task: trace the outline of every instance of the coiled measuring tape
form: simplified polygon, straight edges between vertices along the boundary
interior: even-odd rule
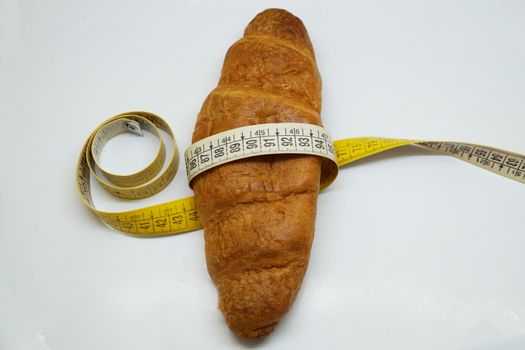
[[[146,112],[128,112],[110,118],[95,129],[82,148],[77,167],[77,187],[81,200],[102,222],[114,229],[131,235],[147,237],[169,235],[202,229],[193,196],[147,207],[123,212],[107,212],[96,209],[91,196],[91,177],[95,178],[108,192],[120,198],[133,199],[146,198],[159,192],[167,186],[175,176],[180,161],[174,136],[168,124],[159,116]],[[336,179],[338,168],[362,158],[401,146],[414,145],[438,153],[452,156],[510,179],[525,183],[525,156],[491,147],[460,142],[427,141],[368,137],[352,138],[333,141],[325,129],[316,125],[299,123],[280,123],[252,125],[223,132],[198,141],[185,151],[184,159],[189,183],[198,175],[214,167],[240,159],[269,154],[307,154],[322,157],[321,176],[321,189],[325,188]],[[112,138],[126,132],[142,136],[144,131],[152,133],[159,139],[158,151],[154,159],[145,169],[131,175],[117,175],[104,170],[98,163],[104,145]],[[162,170],[167,153],[159,130],[166,132],[173,141],[174,149],[166,167]]]

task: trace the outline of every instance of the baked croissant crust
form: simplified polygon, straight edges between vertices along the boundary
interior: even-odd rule
[[[269,155],[244,159],[216,167],[196,177],[192,183],[200,219],[204,226],[206,257],[209,274],[218,288],[220,308],[230,329],[240,337],[255,338],[270,334],[295,300],[307,268],[314,233],[317,199],[320,182],[320,161],[318,157],[303,155]],[[268,9],[256,16],[245,29],[244,36],[230,47],[226,55],[218,85],[207,97],[198,116],[193,137],[193,142],[223,131],[247,125],[270,123],[297,122],[321,125],[321,80],[308,34],[301,20],[285,10]]]

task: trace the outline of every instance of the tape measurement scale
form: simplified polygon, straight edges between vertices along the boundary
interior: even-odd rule
[[[334,141],[334,145],[339,166],[343,166],[362,158],[394,148],[407,145],[413,145],[438,153],[455,157],[473,165],[477,166],[494,173],[525,184],[525,156],[516,153],[481,145],[459,142],[430,141],[412,140],[394,139],[374,137],[361,137]]]
[[[77,187],[81,200],[102,222],[112,228],[128,234],[140,236],[158,236],[191,231],[201,228],[194,202],[193,197],[184,198],[144,208],[121,212],[107,212],[96,209],[91,196],[91,175],[110,193],[120,198],[133,199],[146,198],[159,192],[169,184],[175,175],[179,162],[178,150],[172,130],[166,122],[158,116],[147,112],[131,112],[121,114],[109,119],[96,128],[85,143],[82,149],[77,166]],[[152,132],[159,140],[159,151],[150,165],[141,171],[130,175],[120,175],[112,174],[102,169],[97,163],[103,146],[113,137],[125,132],[141,135],[143,131]],[[173,141],[173,154],[165,170],[160,172],[165,161],[165,148],[159,130],[166,132]]]
[[[179,161],[179,156],[174,136],[168,124],[159,116],[146,112],[129,112],[110,118],[94,130],[82,148],[77,167],[77,187],[81,200],[101,221],[110,227],[127,234],[145,237],[162,236],[202,229],[193,196],[125,212],[107,212],[96,209],[91,196],[91,175],[110,193],[120,198],[133,199],[146,198],[159,192],[167,186],[175,176]],[[278,123],[253,125],[226,131],[203,139],[190,146],[184,156],[189,184],[196,175],[222,164],[250,157],[271,154],[307,154],[322,157],[321,176],[321,189],[325,188],[335,180],[340,167],[360,159],[391,149],[407,145],[414,145],[438,153],[452,156],[502,176],[525,183],[525,156],[519,154],[481,145],[459,142],[410,140],[369,137],[354,138],[332,141],[329,133],[317,125],[298,123]],[[154,160],[144,169],[134,174],[120,175],[110,173],[99,166],[99,159],[103,146],[112,138],[127,131],[140,136],[143,131],[150,132],[159,139],[159,148]],[[165,131],[174,142],[173,154],[165,170],[161,171],[165,162],[166,152],[159,130]]]
[[[185,152],[186,169],[188,180],[191,186],[191,180],[198,175],[216,166],[232,161],[262,155],[285,154],[304,154],[322,157],[321,189],[327,188],[336,178],[338,171],[337,161],[331,136],[325,129],[317,125],[300,123],[269,123],[243,127],[216,134],[199,141],[190,146]]]

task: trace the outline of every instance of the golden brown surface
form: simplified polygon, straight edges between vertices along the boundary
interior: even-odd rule
[[[199,175],[193,182],[197,207],[205,232],[206,257],[209,274],[217,286],[219,294],[219,305],[231,330],[238,335],[249,339],[268,335],[291,306],[297,294],[306,271],[314,232],[317,199],[320,179],[320,160],[315,156],[280,155],[250,158],[222,165]],[[320,113],[321,103],[321,81],[316,65],[313,50],[306,30],[301,20],[284,10],[270,9],[257,15],[245,29],[244,37],[231,46],[226,55],[218,87],[209,94],[200,111],[193,136],[193,142],[223,131],[247,125],[282,122],[301,122],[321,125]]]

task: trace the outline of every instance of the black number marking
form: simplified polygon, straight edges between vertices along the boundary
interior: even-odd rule
[[[254,149],[258,147],[257,142],[257,140],[253,139],[249,140],[248,140],[245,142],[247,150],[248,149]]]
[[[270,139],[263,139],[263,143],[264,147],[272,147],[276,146],[275,138],[270,138],[272,139],[268,138]]]
[[[137,223],[138,228],[142,230],[149,230],[151,227],[151,223],[148,221],[144,221]]]
[[[481,157],[486,157],[488,153],[486,150],[478,149],[477,148],[474,152],[475,155]]]
[[[191,160],[189,164],[190,166],[190,170],[194,170],[197,166],[197,159],[195,158]]]
[[[280,139],[281,145],[281,146],[286,147],[293,146],[292,137],[283,137]]]
[[[501,163],[503,160],[503,156],[499,154],[495,153],[492,153],[490,157],[491,160],[495,162]]]
[[[310,147],[310,139],[305,137],[299,137],[298,140],[298,145],[301,147]]]
[[[219,147],[221,148],[216,148],[214,151],[214,157],[217,158],[221,157],[225,155],[225,151],[223,146]]]
[[[130,222],[123,222],[122,221],[121,226],[124,230],[128,230],[128,231],[133,229],[134,228],[134,224]]]
[[[155,219],[155,226],[158,227],[165,228],[168,224],[168,223],[166,218],[159,218]]]
[[[240,151],[241,150],[240,146],[241,146],[240,142],[238,142],[230,144],[229,152],[231,153],[235,153]]]
[[[188,214],[189,220],[194,221],[195,221],[195,222],[199,220],[199,219],[198,215],[196,211],[189,211]]]
[[[172,224],[177,225],[178,225],[182,224],[183,220],[183,215],[173,215],[172,217],[171,215],[171,220]]]

